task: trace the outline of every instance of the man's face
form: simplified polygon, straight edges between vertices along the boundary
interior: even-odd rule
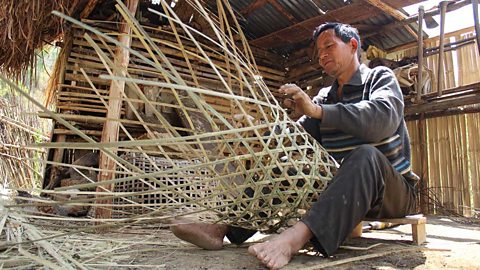
[[[352,38],[351,42],[345,43],[339,38],[335,34],[334,29],[328,29],[320,34],[316,41],[317,49],[318,60],[320,65],[328,75],[332,76],[336,78],[345,70],[348,66],[353,64],[353,57],[356,57],[356,40]]]

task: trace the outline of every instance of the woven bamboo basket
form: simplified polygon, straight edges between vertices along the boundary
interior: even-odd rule
[[[83,75],[83,86],[107,107],[106,95],[94,83],[99,80],[126,82],[126,90],[121,97],[124,107],[122,116],[141,124],[145,131],[144,136],[134,137],[120,120],[120,129],[125,135],[121,140],[111,143],[100,143],[75,127],[61,115],[44,110],[49,115],[86,142],[65,143],[55,142],[42,145],[52,148],[87,149],[98,151],[116,162],[115,179],[99,182],[89,178],[86,183],[60,188],[49,192],[73,192],[90,195],[68,203],[113,208],[113,217],[134,220],[190,216],[202,221],[217,222],[264,231],[272,231],[301,216],[324,189],[336,170],[335,162],[315,140],[290,118],[263,81],[247,42],[227,1],[217,1],[215,14],[209,11],[198,1],[187,1],[209,27],[210,37],[202,34],[181,21],[169,5],[162,0],[163,12],[151,11],[169,21],[169,27],[163,27],[160,31],[171,36],[175,42],[157,38],[159,30],[141,26],[119,0],[117,9],[131,29],[132,46],[122,48],[129,51],[130,61],[128,68],[118,66],[115,61],[115,52],[110,45],[121,46],[114,31],[103,30],[98,26],[77,21],[59,13],[55,14],[84,30],[85,46],[95,51],[103,68],[100,76],[90,71],[89,67],[78,64],[78,74]],[[91,188],[96,188],[96,196],[106,196],[112,200],[111,204],[101,204],[92,196]],[[113,185],[113,189],[100,189],[107,184]],[[208,74],[210,79],[206,81],[204,74]]]

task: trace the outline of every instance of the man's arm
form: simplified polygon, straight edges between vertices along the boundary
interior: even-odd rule
[[[386,68],[376,68],[371,75],[372,78],[367,81],[367,87],[369,87],[370,99],[350,104],[321,104],[323,112],[321,125],[324,127],[330,127],[335,128],[368,142],[377,142],[394,134],[403,118],[403,111],[404,107],[403,98],[400,87],[392,71]]]
[[[306,131],[314,138],[319,142],[321,142],[320,124],[320,120],[306,115],[301,116],[297,121],[298,124],[302,125],[305,130]],[[321,97],[317,96],[312,99],[313,103],[321,108],[319,105],[321,104]]]

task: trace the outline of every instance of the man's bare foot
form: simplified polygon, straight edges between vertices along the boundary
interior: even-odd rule
[[[270,269],[279,269],[288,264],[294,254],[298,252],[303,246],[306,243],[313,237],[313,235],[309,228],[303,222],[299,222],[292,227],[286,230],[272,240],[267,242],[256,244],[249,247],[248,251],[251,255],[255,256],[266,266]]]
[[[174,235],[179,238],[183,240],[193,244],[199,247],[209,250],[220,250],[223,246],[223,239],[228,231],[228,226],[221,224],[195,223],[183,223],[179,224],[171,225],[170,228]]]

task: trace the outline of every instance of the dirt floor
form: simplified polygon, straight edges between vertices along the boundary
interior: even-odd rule
[[[446,217],[428,217],[427,232],[427,243],[421,246],[415,246],[411,244],[411,225],[403,225],[388,229],[364,232],[361,238],[347,240],[344,244],[345,248],[341,248],[335,256],[327,258],[313,252],[304,251],[294,258],[285,269],[425,269],[480,269],[480,223],[462,219],[457,219]],[[157,265],[157,269],[197,269],[201,270],[214,269],[264,269],[254,257],[248,255],[247,250],[248,243],[244,246],[239,247],[228,244],[222,251],[206,251],[176,239],[173,235],[164,229],[161,238],[172,248],[163,249],[154,256],[150,253],[134,258],[135,264],[140,265],[144,263],[150,265]],[[258,241],[263,237],[272,237],[258,234],[253,237],[253,241]],[[357,250],[370,246],[381,243],[367,250]]]

